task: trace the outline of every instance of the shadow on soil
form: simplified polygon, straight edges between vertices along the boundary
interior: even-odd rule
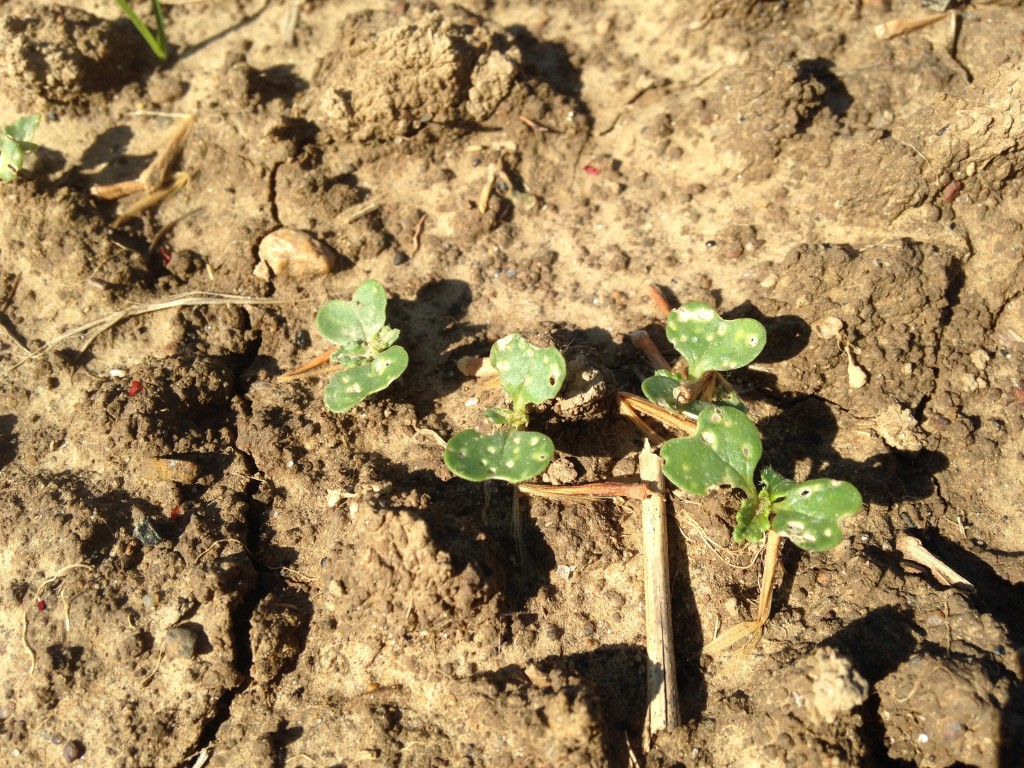
[[[904,451],[895,449],[874,455],[863,461],[848,460],[831,447],[838,433],[838,426],[830,405],[821,398],[801,394],[778,397],[783,409],[780,414],[758,424],[764,438],[766,462],[783,475],[792,477],[797,464],[806,458],[811,461],[809,476],[822,475],[849,480],[857,486],[866,502],[887,505],[903,500],[928,498],[935,493],[934,475],[948,467],[949,463],[945,455],[932,450]]]
[[[850,659],[858,672],[866,679],[873,689],[878,682],[894,671],[916,651],[919,637],[925,635],[912,619],[912,611],[887,606],[870,612],[861,619],[852,623],[821,644],[833,648],[840,654]],[[889,758],[885,744],[885,726],[880,713],[880,699],[877,693],[873,692],[860,708],[864,725],[863,739],[870,756],[870,764],[890,768],[913,768],[909,762]]]
[[[914,532],[931,552],[975,585],[976,593],[965,595],[971,607],[979,613],[987,614],[1004,625],[1012,644],[1011,648],[1003,649],[1005,653],[1017,655],[1016,668],[1024,662],[1024,613],[1020,610],[1024,602],[1024,584],[1010,582],[998,574],[995,569],[981,558],[952,541],[945,538],[935,529]],[[999,768],[1010,768],[1024,765],[1024,685],[1011,667],[1008,674],[1011,680],[1010,701],[1003,714],[1000,726]],[[1016,558],[1021,553],[1010,553]]]

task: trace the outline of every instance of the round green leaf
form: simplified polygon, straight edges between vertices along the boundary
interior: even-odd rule
[[[788,538],[801,548],[810,551],[823,551],[835,546],[842,540],[841,518],[857,513],[862,505],[861,495],[853,485],[847,482],[827,479],[814,479],[800,483],[796,483],[787,489],[785,497],[773,503],[774,515],[771,527],[780,535]]]
[[[700,302],[689,302],[670,312],[666,325],[666,335],[682,356],[687,360],[689,379],[696,379],[709,371],[725,371],[738,369],[751,363],[765,347],[767,337],[764,326],[756,320],[746,318],[728,321],[723,319],[709,306]]]
[[[344,348],[372,342],[385,325],[386,295],[383,286],[375,280],[368,279],[357,288],[351,301],[332,300],[323,305],[318,312],[316,318],[317,330],[325,339]]]
[[[371,361],[337,373],[325,388],[324,399],[326,407],[333,412],[345,412],[370,395],[386,388],[406,370],[409,360],[406,350],[400,346],[394,346],[380,354]]]
[[[539,404],[553,398],[558,394],[566,375],[566,365],[563,357],[557,349],[535,347],[518,334],[512,334],[497,341],[492,347],[490,354],[490,363],[498,371],[503,389],[512,398],[514,411],[521,411],[528,403]]]
[[[457,475],[465,479],[477,482],[493,479],[499,479],[514,483],[522,482],[536,476],[545,470],[554,457],[554,445],[550,438],[540,433],[526,431],[504,430],[492,435],[484,435],[473,430],[466,430],[456,434],[448,441],[444,455],[445,464]]]
[[[696,495],[706,495],[716,487],[724,485],[741,489],[750,497],[757,496],[753,481],[753,473],[762,453],[762,445],[757,428],[743,412],[730,406],[714,405],[701,411],[698,417],[695,435],[667,441],[661,448],[661,455],[665,462],[663,474],[677,486]]]

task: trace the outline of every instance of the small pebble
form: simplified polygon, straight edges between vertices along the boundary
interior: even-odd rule
[[[301,277],[325,275],[335,270],[338,263],[337,254],[323,242],[302,231],[289,228],[282,228],[268,234],[261,242],[259,248],[260,264],[253,273],[268,280],[270,275],[265,274],[267,269],[276,277]]]
[[[195,656],[197,644],[199,639],[197,633],[188,627],[180,626],[169,628],[165,634],[167,651],[170,656],[186,659],[190,659]]]
[[[62,755],[64,760],[69,763],[74,762],[82,758],[85,751],[84,746],[80,741],[74,740],[69,740],[64,746],[62,750]]]

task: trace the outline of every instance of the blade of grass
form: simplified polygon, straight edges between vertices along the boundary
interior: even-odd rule
[[[165,62],[167,58],[167,46],[163,15],[160,0],[152,0],[152,5],[156,19],[156,37],[136,13],[127,0],[115,0],[119,6],[161,62]]]

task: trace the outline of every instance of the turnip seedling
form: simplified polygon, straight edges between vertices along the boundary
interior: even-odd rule
[[[4,126],[0,135],[0,181],[10,181],[16,178],[24,163],[24,155],[38,150],[38,145],[30,142],[40,121],[40,115],[28,115],[17,119],[13,124]]]
[[[347,411],[372,394],[386,388],[406,370],[409,360],[406,350],[395,344],[401,332],[388,326],[385,321],[386,304],[387,300],[383,286],[372,278],[362,283],[356,290],[351,301],[331,300],[321,307],[316,316],[316,328],[324,338],[338,346],[329,359],[345,369],[335,375],[326,387],[324,396],[325,406],[334,413]]]
[[[665,461],[664,474],[674,484],[695,495],[706,495],[718,486],[729,486],[741,490],[746,497],[739,508],[733,534],[734,541],[758,542],[769,529],[807,551],[820,551],[834,548],[842,539],[841,518],[857,513],[862,504],[861,495],[854,486],[845,481],[818,479],[796,482],[785,478],[770,468],[762,469],[760,490],[754,484],[754,472],[763,451],[757,428],[741,410],[727,405],[713,404],[700,411],[694,436],[669,440],[662,446],[661,455]]]
[[[445,464],[458,476],[476,482],[498,479],[517,484],[536,476],[547,468],[554,456],[554,444],[545,434],[525,430],[528,423],[527,407],[531,404],[539,404],[556,397],[566,377],[566,364],[560,352],[552,348],[542,349],[531,344],[518,334],[512,334],[501,339],[492,346],[489,362],[499,374],[501,385],[512,404],[507,408],[489,409],[485,416],[503,428],[494,434],[486,435],[474,430],[465,430],[456,434],[448,441],[444,455]]]
[[[766,344],[766,331],[762,324],[751,318],[724,320],[708,305],[692,300],[670,312],[666,324],[666,336],[683,358],[684,369],[680,374],[661,369],[642,383],[644,395],[657,405],[679,412],[695,414],[702,407],[697,403],[722,402],[738,407],[743,406],[735,392],[725,384],[719,372],[742,368],[756,359]]]

